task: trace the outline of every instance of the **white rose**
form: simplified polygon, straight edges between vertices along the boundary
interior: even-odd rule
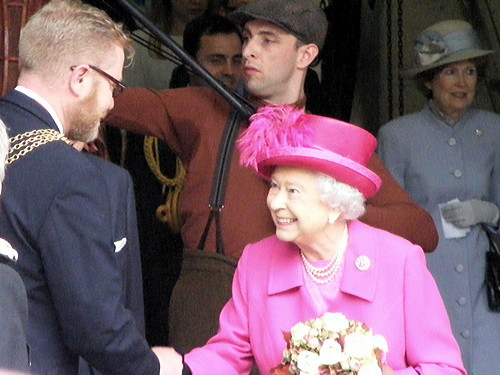
[[[344,339],[344,353],[348,356],[356,358],[367,358],[373,355],[373,347],[371,337],[364,334],[358,332],[354,332],[354,333],[346,335]]]
[[[329,312],[325,313],[322,319],[324,323],[324,328],[329,331],[338,332],[347,329],[349,325],[349,321],[343,314],[339,313],[327,313]]]
[[[299,343],[303,341],[307,338],[309,331],[309,327],[303,323],[297,323],[296,325],[292,327],[291,332],[292,342],[293,340],[294,345],[298,345],[295,343]]]
[[[314,329],[319,330],[323,329],[323,322],[321,318],[315,318],[311,323],[311,327]]]
[[[310,327],[308,335],[311,336],[317,336],[319,335],[319,331],[318,329],[314,327]]]
[[[320,363],[318,354],[308,351],[301,351],[297,359],[297,366],[300,371],[300,375],[319,375],[319,369]]]
[[[320,342],[318,338],[316,337],[308,337],[307,344],[308,345],[310,349],[319,349],[320,347]]]
[[[343,360],[344,358],[340,344],[336,340],[330,339],[324,340],[324,342],[319,354],[319,360],[322,365],[333,365]]]
[[[388,346],[388,344],[386,340],[382,335],[378,334],[377,334],[373,336],[373,344],[374,348],[379,349],[382,351],[386,353],[389,351]]]
[[[359,370],[358,375],[382,375],[382,371],[377,362],[372,361],[370,362],[362,365],[360,369]]]

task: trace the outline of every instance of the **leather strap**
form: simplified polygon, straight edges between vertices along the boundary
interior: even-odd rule
[[[218,153],[217,162],[215,166],[214,177],[212,186],[212,190],[209,203],[210,213],[206,226],[198,244],[197,249],[203,251],[205,247],[207,237],[213,220],[215,219],[216,231],[216,245],[217,253],[225,255],[222,232],[221,215],[224,204],[225,195],[229,170],[231,164],[232,156],[239,129],[242,122],[242,116],[237,110],[233,110],[228,118],[220,144]]]

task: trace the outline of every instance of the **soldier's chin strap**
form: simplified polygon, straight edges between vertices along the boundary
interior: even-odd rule
[[[126,0],[114,0],[118,3],[139,23],[143,25],[149,32],[172,51],[186,65],[195,73],[206,81],[212,88],[229,102],[233,108],[241,114],[242,118],[246,119],[256,112],[256,108],[240,95],[227,89],[224,85],[219,82],[179,45],[154,24],[135,6]]]

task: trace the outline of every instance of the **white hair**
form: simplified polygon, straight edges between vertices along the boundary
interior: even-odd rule
[[[332,208],[340,210],[345,220],[354,220],[363,215],[365,211],[365,207],[364,205],[365,199],[362,193],[357,189],[351,186],[336,180],[332,176],[317,172],[318,178],[321,200]]]

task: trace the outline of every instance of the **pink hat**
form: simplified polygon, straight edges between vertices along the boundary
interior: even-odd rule
[[[375,137],[365,130],[357,126],[331,118],[307,114],[291,106],[273,105],[261,108],[250,118],[251,123],[248,129],[243,133],[238,141],[238,147],[240,151],[240,164],[252,167],[263,177],[269,180],[275,166],[290,166],[308,169],[321,172],[357,189],[367,198],[373,196],[381,186],[381,180],[376,174],[366,167],[373,154],[377,144]]]

